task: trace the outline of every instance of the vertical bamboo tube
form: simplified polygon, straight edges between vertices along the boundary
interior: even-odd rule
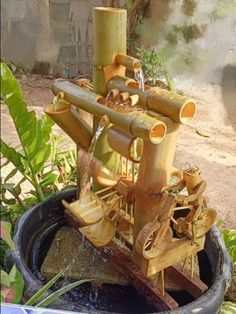
[[[154,219],[160,210],[160,206],[161,190],[163,186],[166,186],[170,178],[175,154],[179,124],[167,117],[157,117],[167,125],[167,134],[163,141],[157,145],[145,142],[143,146],[143,151],[140,164],[138,177],[135,190],[135,206],[134,229],[134,241],[135,241],[139,232],[146,224]]]
[[[113,62],[114,56],[119,53],[126,54],[126,44],[127,40],[126,33],[127,13],[126,10],[113,8],[99,7],[93,9],[93,65],[94,63],[93,73],[94,92],[104,96],[106,95],[106,77],[105,68],[110,66]],[[96,158],[103,162],[103,165],[114,172],[117,172],[119,163],[119,155],[111,149],[108,143],[108,132],[110,126],[104,130],[97,143],[94,154]],[[98,123],[98,118],[94,118],[94,123],[93,128],[95,133]],[[95,183],[93,189],[96,190],[100,187]]]

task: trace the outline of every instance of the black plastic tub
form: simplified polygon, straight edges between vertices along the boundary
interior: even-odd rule
[[[25,293],[26,297],[29,297],[42,286],[44,279],[40,272],[40,269],[51,243],[58,229],[67,224],[64,214],[64,209],[61,203],[62,198],[70,202],[75,198],[75,189],[59,192],[45,201],[29,209],[20,219],[17,224],[15,231],[14,241],[18,250],[10,252],[8,260],[9,267],[14,261],[21,272],[24,278],[26,288]],[[191,313],[206,314],[214,314],[219,312],[225,293],[231,280],[232,266],[231,261],[228,255],[223,241],[217,228],[213,227],[207,235],[206,239],[205,250],[198,254],[201,280],[207,284],[210,289],[202,296],[193,302],[190,296],[183,293],[173,293],[172,295],[180,304],[179,308],[171,311],[159,312],[157,313],[187,314]],[[50,307],[68,310],[73,310],[77,312],[102,313],[154,313],[154,311],[146,304],[141,299],[136,292],[131,286],[127,288],[113,287],[106,287],[100,293],[100,300],[94,305],[94,298],[91,297],[91,288],[87,286],[82,289],[76,289],[62,297]],[[106,296],[111,293],[110,299]]]

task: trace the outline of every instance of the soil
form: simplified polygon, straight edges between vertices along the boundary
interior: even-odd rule
[[[185,168],[188,163],[198,166],[208,183],[206,194],[209,199],[209,205],[217,210],[218,214],[218,219],[223,220],[223,226],[229,228],[236,228],[236,82],[231,80],[224,82],[220,85],[216,85],[200,82],[180,79],[176,83],[176,87],[187,95],[195,99],[198,106],[198,111],[195,119],[190,126],[181,126],[180,134],[177,147],[175,166],[181,168]],[[51,93],[52,78],[35,75],[21,75],[18,77],[23,90],[27,104],[32,110],[36,110],[37,114],[42,115],[44,107],[52,101],[53,94]],[[19,143],[11,119],[5,106],[2,106],[2,138],[7,142],[14,146]],[[57,126],[54,131],[62,133]]]

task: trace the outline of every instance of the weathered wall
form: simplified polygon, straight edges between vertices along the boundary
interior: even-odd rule
[[[141,42],[142,47],[153,48],[162,51],[167,58],[168,67],[170,72],[174,77],[187,76],[205,80],[211,82],[217,83],[221,80],[222,74],[229,67],[236,69],[236,0],[224,0],[226,1],[210,0],[151,0],[150,5],[149,16],[144,20]],[[234,77],[236,82],[236,72],[234,69]]]
[[[37,62],[49,62],[55,73],[66,76],[77,76],[80,72],[87,73],[92,71],[92,7],[103,5],[107,6],[113,2],[112,0],[1,0],[1,22],[2,58],[32,67]],[[160,49],[165,48],[170,73],[174,76],[182,75],[189,76],[199,76],[209,81],[215,81],[219,80],[225,67],[229,65],[235,67],[236,59],[236,7],[229,7],[236,0],[225,0],[224,2],[216,0],[151,0],[149,16],[145,19],[140,42],[142,46]],[[177,44],[173,47],[167,43],[166,36],[171,33],[173,26],[191,25],[193,24],[205,27],[202,36],[186,43],[182,36],[177,36]],[[183,14],[183,7],[185,3],[196,5],[192,14]],[[126,0],[116,0],[117,6]],[[219,16],[214,19],[214,14]]]
[[[76,76],[79,72],[86,73],[91,72],[92,58],[92,8],[95,6],[109,5],[111,1],[107,0],[1,0],[1,6],[2,58],[31,67],[37,62],[48,62],[52,65],[51,69],[66,76]]]

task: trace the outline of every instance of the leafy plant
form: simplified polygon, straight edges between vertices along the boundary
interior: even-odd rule
[[[155,86],[157,82],[158,81],[164,77],[166,81],[168,89],[173,91],[173,83],[169,76],[166,66],[165,60],[160,53],[156,50],[146,50],[138,48],[136,48],[136,54],[137,56],[140,60],[146,81],[152,86]]]
[[[221,309],[220,314],[235,314],[236,312],[236,304],[232,302],[226,301],[228,302],[223,302]]]
[[[24,288],[24,282],[22,277],[15,264],[14,264],[9,274],[2,270],[1,271],[1,302],[13,303],[17,304],[21,302],[22,297]],[[48,290],[63,276],[70,266],[70,265],[64,269],[56,275],[47,283],[24,304],[29,305],[34,305],[42,307],[46,307],[57,299],[62,295],[79,285],[92,280],[89,279],[85,280],[80,280],[69,284],[63,287],[57,291],[51,293],[44,298],[43,297]],[[12,250],[15,250],[15,245],[11,237],[11,225],[9,222],[1,221],[1,231],[0,236],[7,244]]]
[[[236,263],[236,230],[232,230],[224,229],[222,232],[222,236],[223,236],[226,247],[234,263]]]
[[[83,283],[91,281],[92,280],[80,280],[73,283],[69,284],[54,292],[48,295],[46,298],[42,299],[43,295],[56,283],[58,279],[62,277],[69,268],[71,266],[68,266],[56,275],[46,284],[36,293],[24,304],[26,305],[30,305],[30,306],[34,305],[40,307],[46,307],[57,299],[62,295],[79,285],[83,284]]]
[[[28,111],[20,86],[5,63],[1,63],[1,84],[3,100],[7,106],[10,114],[15,126],[21,145],[20,149],[17,150],[6,143],[1,139],[1,151],[3,156],[13,164],[15,168],[8,176],[8,178],[13,176],[17,170],[23,175],[21,182],[27,180],[32,184],[35,189],[37,201],[42,201],[44,198],[44,194],[40,185],[38,175],[42,170],[44,168],[45,164],[49,157],[51,148],[49,142],[51,130],[53,123],[47,116],[37,119],[34,111]],[[12,191],[16,191],[17,187],[19,188],[20,184],[19,182]]]
[[[20,273],[14,264],[9,274],[7,273],[3,270],[1,270],[1,302],[15,303],[19,303],[21,301],[23,293],[24,286],[24,282],[22,277]],[[0,235],[1,239],[5,241],[8,246],[13,250],[15,249],[15,245],[11,238],[11,225],[9,222],[1,221],[0,224],[1,224]]]
[[[14,303],[18,304],[21,301],[23,293],[24,287],[24,282],[22,277],[20,273],[14,264],[9,274],[8,275],[5,271],[1,270],[1,302]]]
[[[3,99],[8,108],[16,129],[20,142],[19,147],[12,147],[6,143],[1,138],[1,149],[2,155],[6,160],[1,167],[2,173],[6,173],[5,169],[11,162],[11,169],[4,178],[1,178],[1,214],[5,220],[9,221],[14,224],[19,215],[31,206],[41,201],[53,193],[68,187],[76,186],[76,153],[75,149],[71,149],[64,151],[60,148],[63,144],[60,137],[51,132],[53,123],[51,119],[46,116],[37,119],[34,111],[28,111],[26,103],[24,101],[22,92],[18,82],[14,77],[5,63],[1,63],[1,83]],[[30,182],[31,189],[26,195],[22,196],[22,184],[26,181]],[[20,172],[20,179],[15,179]]]

